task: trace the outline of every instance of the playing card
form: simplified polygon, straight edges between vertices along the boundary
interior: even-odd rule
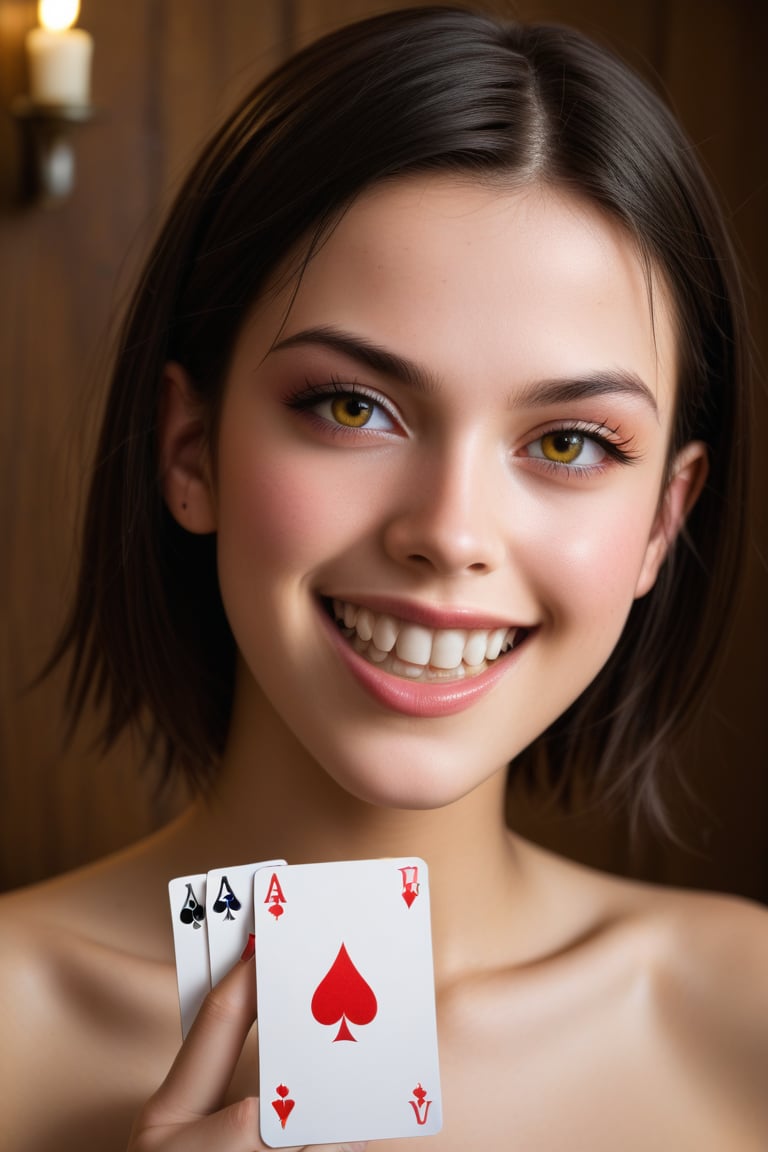
[[[411,857],[292,866],[258,871],[254,879],[260,1082],[260,1125],[263,1142],[273,1147],[435,1134],[442,1126],[427,867],[421,859]]]
[[[206,897],[206,920],[208,927],[208,947],[210,962],[210,985],[215,986],[240,957],[246,945],[249,934],[254,933],[253,898],[253,876],[258,869],[268,867],[274,870],[285,865],[284,859],[262,862],[212,870],[207,874]]]
[[[169,888],[182,1034],[186,1036],[204,998],[211,987],[207,928],[205,910],[206,888],[206,874],[196,874],[170,880]]]

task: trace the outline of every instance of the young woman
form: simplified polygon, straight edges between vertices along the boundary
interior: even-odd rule
[[[258,1083],[252,958],[244,958],[209,997],[181,1050],[166,883],[172,877],[235,862],[283,857],[292,863],[416,854],[429,861],[445,1128],[431,1146],[448,1150],[754,1150],[768,1144],[768,917],[743,901],[653,888],[593,873],[523,842],[504,826],[508,768],[566,793],[576,779],[657,813],[656,771],[661,755],[700,696],[733,594],[745,481],[746,377],[743,305],[722,220],[682,133],[656,97],[618,61],[571,30],[508,24],[462,10],[429,9],[387,15],[346,29],[291,59],[233,114],[192,171],[149,260],[123,331],[92,485],[79,591],[60,654],[72,651],[74,713],[92,693],[108,706],[107,740],[130,724],[197,786],[198,800],[164,833],[97,865],[3,901],[3,1146],[17,1150],[243,1151],[262,1148],[253,1094]]]

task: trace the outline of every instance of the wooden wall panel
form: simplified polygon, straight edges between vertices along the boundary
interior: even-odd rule
[[[85,467],[96,427],[109,355],[111,318],[125,296],[144,249],[195,150],[240,94],[289,50],[336,26],[373,12],[405,6],[408,0],[142,0],[84,0],[81,24],[95,35],[94,97],[102,115],[78,137],[78,190],[70,202],[49,212],[19,206],[13,199],[18,175],[13,123],[2,111],[24,86],[22,35],[36,20],[32,0],[0,0],[0,540],[0,888],[26,882],[83,862],[141,835],[163,821],[180,803],[174,794],[158,801],[137,771],[137,752],[126,740],[104,761],[88,746],[96,727],[92,718],[69,751],[62,752],[62,675],[25,694],[24,687],[40,665],[63,618]],[[693,852],[673,849],[645,835],[631,855],[625,823],[596,814],[565,820],[513,793],[512,820],[522,831],[566,853],[616,871],[739,891],[768,899],[768,851],[764,831],[768,784],[755,765],[767,742],[765,664],[768,535],[764,500],[757,505],[747,593],[712,707],[683,752],[704,806],[678,805]],[[751,302],[764,361],[768,315],[757,285],[768,282],[768,154],[762,120],[766,103],[766,77],[759,53],[768,40],[768,7],[759,0],[522,0],[515,4],[488,4],[525,18],[567,21],[612,44],[666,90],[703,152],[725,194],[752,275]],[[767,493],[766,461],[755,476],[758,495]],[[764,437],[768,422],[763,394],[759,422]]]
[[[47,211],[20,205],[14,200],[18,179],[13,123],[0,116],[0,531],[3,539],[0,590],[0,886],[9,887],[71,867],[135,839],[163,821],[177,805],[178,797],[154,798],[150,779],[139,776],[137,751],[127,739],[103,761],[91,748],[96,722],[87,723],[72,747],[63,753],[63,676],[59,674],[31,692],[24,691],[44,660],[63,618],[85,469],[90,458],[109,359],[113,316],[124,298],[162,210],[192,154],[239,93],[284,55],[284,5],[270,0],[134,0],[127,4],[83,0],[81,24],[95,36],[94,97],[100,117],[80,133],[77,143],[78,187],[70,202]],[[25,86],[22,39],[35,21],[34,4],[3,0],[0,4],[0,92],[3,109]]]
[[[1,809],[0,863],[6,885],[54,871],[146,828],[146,803],[123,751],[103,766],[86,751],[87,732],[67,754],[61,755],[62,716],[60,676],[34,691],[24,691],[42,664],[61,620],[73,557],[72,549],[84,463],[89,453],[101,393],[96,385],[105,357],[104,337],[129,246],[149,210],[146,152],[139,131],[130,131],[142,112],[136,96],[146,90],[146,9],[141,5],[118,5],[112,11],[108,36],[99,7],[85,4],[86,21],[97,39],[122,46],[114,61],[97,57],[96,100],[104,109],[103,120],[84,130],[78,142],[78,194],[56,211],[33,210],[13,202],[18,178],[12,124],[6,137],[4,193],[0,221],[0,427],[2,467],[3,607],[0,724],[3,801]],[[12,59],[15,94],[24,83],[22,35],[34,21],[34,5],[2,5],[4,23],[12,13],[15,36],[3,40],[3,59]],[[122,114],[129,103],[139,109],[129,118]]]
[[[671,855],[656,847],[653,862],[660,878],[731,888],[768,898],[768,852],[765,847],[768,818],[768,773],[765,768],[768,737],[768,669],[764,656],[768,632],[768,456],[761,450],[768,430],[768,398],[765,373],[768,358],[768,135],[765,126],[768,92],[763,49],[768,40],[768,7],[760,0],[731,3],[726,0],[679,0],[667,5],[662,72],[674,104],[710,170],[730,215],[744,271],[761,376],[756,393],[756,424],[751,533],[746,582],[738,620],[713,695],[712,707],[686,745],[687,765],[695,788],[700,780],[704,806],[687,806],[687,823],[694,852]]]

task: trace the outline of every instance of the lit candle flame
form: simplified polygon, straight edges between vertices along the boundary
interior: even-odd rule
[[[79,15],[80,5],[80,0],[39,0],[38,7],[38,18],[41,25],[47,30],[53,32],[59,32],[64,31],[74,25]]]

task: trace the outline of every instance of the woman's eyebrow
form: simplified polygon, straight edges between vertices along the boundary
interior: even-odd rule
[[[435,392],[440,388],[437,379],[422,367],[410,360],[375,344],[363,337],[344,331],[333,326],[319,326],[297,332],[277,342],[271,350],[277,350],[309,344],[321,345],[356,360],[377,373],[401,380],[418,391],[429,394]]]
[[[513,405],[541,407],[607,395],[623,395],[638,398],[648,405],[658,421],[659,415],[656,399],[650,388],[636,373],[626,369],[610,369],[591,372],[584,375],[534,382],[514,394]]]
[[[438,379],[423,367],[408,359],[375,344],[365,338],[331,326],[318,326],[303,330],[282,339],[273,346],[272,351],[305,345],[321,345],[359,362],[377,373],[401,380],[421,393],[434,394],[440,387]],[[625,369],[612,369],[591,372],[584,375],[533,382],[510,396],[510,407],[543,407],[612,394],[626,395],[638,398],[648,405],[657,419],[659,414],[656,400],[650,388],[636,373]]]

